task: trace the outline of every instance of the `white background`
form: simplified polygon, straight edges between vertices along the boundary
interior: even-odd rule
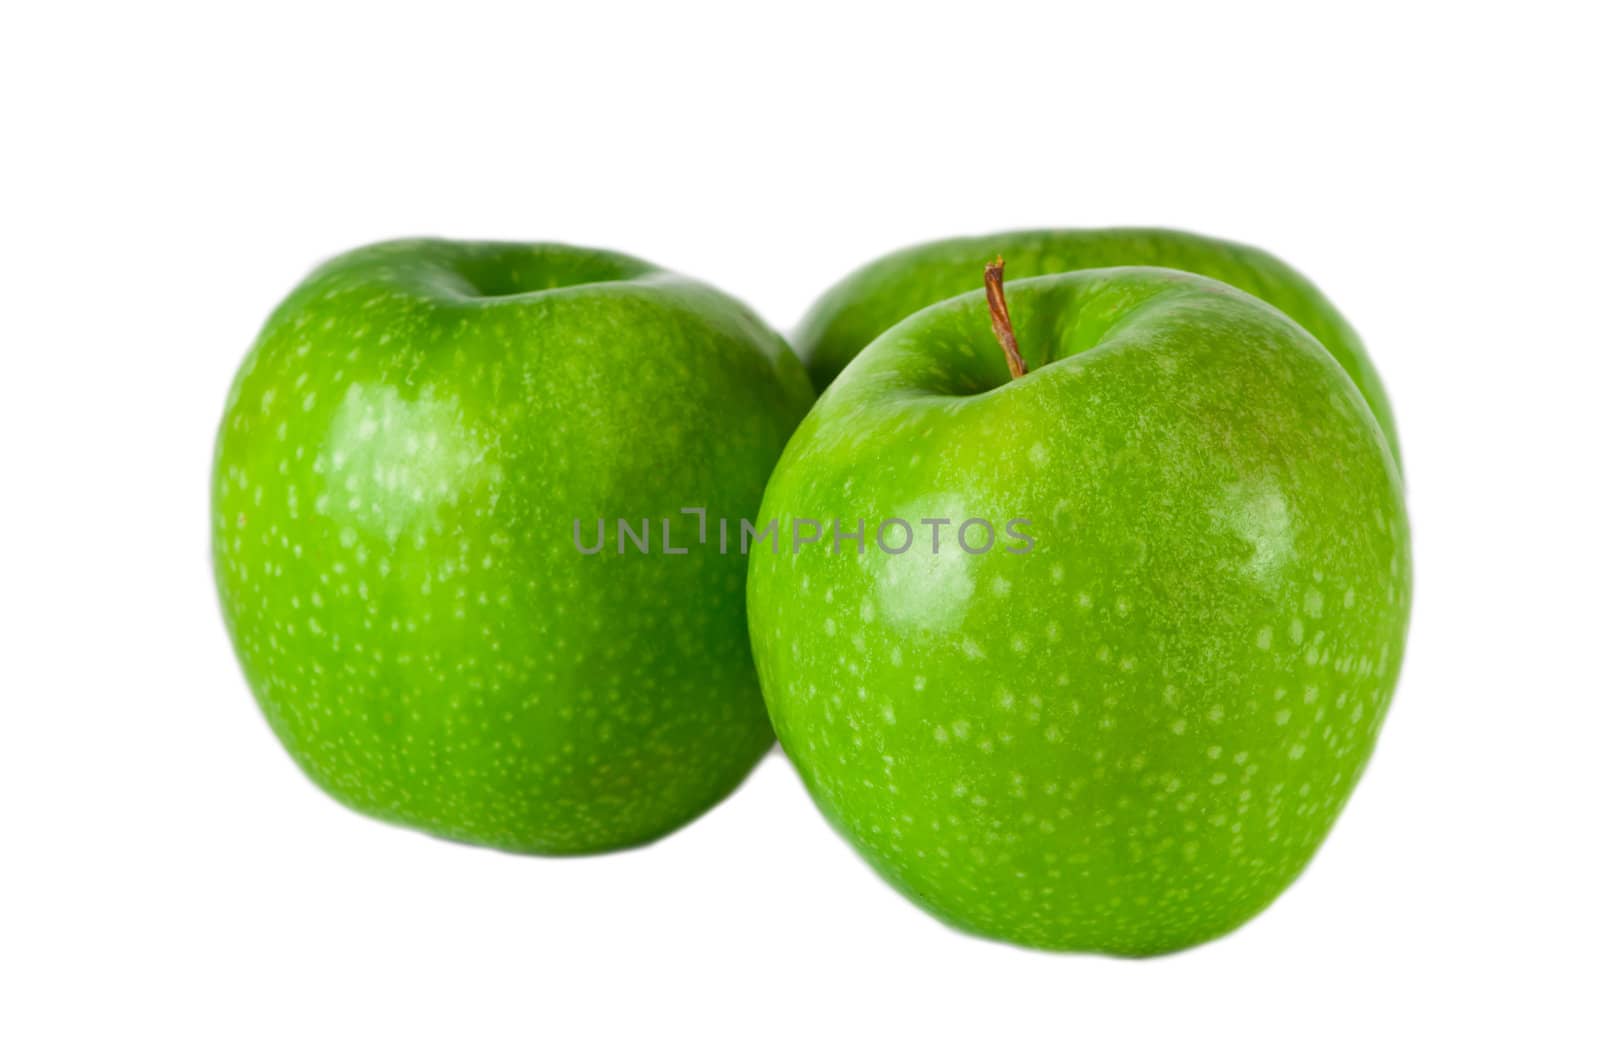
[[[687,6],[273,4],[12,4],[0,16],[1,352],[0,1059],[1134,1058],[1596,1058],[1596,573],[1597,213],[1595,28],[1581,5],[1056,4]],[[687,829],[644,851],[576,861],[517,858],[440,843],[347,813],[303,780],[267,730],[238,673],[214,603],[206,539],[211,440],[230,376],[270,307],[319,259],[363,242],[403,234],[565,240],[619,248],[719,283],[784,328],[844,270],[906,242],[1014,226],[1174,225],[1265,245],[1313,276],[1361,329],[1391,391],[1403,436],[1415,536],[1417,598],[1402,686],[1368,775],[1313,867],[1272,909],[1232,937],[1183,955],[1143,962],[1029,953],[947,931],[883,886],[815,814],[786,761],[773,755],[735,797]]]

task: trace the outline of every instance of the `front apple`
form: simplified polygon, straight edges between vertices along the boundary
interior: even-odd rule
[[[949,923],[980,934],[1040,948],[1147,954],[1183,948],[1227,932],[1260,911],[1296,877],[1324,838],[1364,768],[1397,680],[1409,607],[1410,557],[1400,475],[1374,414],[1345,371],[1309,333],[1267,304],[1216,281],[1169,270],[1131,268],[1075,272],[1019,281],[1008,292],[1024,374],[1012,380],[982,291],[955,298],[909,317],[870,344],[823,396],[791,440],[766,492],[760,521],[815,522],[865,536],[752,553],[749,592],[751,633],[763,688],[780,740],[824,814],[892,884]]]
[[[713,289],[621,255],[562,246],[403,241],[360,249],[319,268],[273,314],[234,382],[217,442],[213,486],[213,559],[225,617],[249,682],[271,725],[297,762],[321,787],[359,811],[452,838],[524,852],[585,852],[642,843],[683,824],[732,790],[772,742],[745,636],[742,559],[708,550],[663,557],[662,520],[674,520],[680,544],[694,534],[682,507],[749,513],[810,395],[802,369],[781,340],[740,305]],[[592,530],[599,521],[655,525],[654,548],[577,550],[575,520]]]

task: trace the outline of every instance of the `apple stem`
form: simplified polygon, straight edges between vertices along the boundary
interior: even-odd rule
[[[1003,289],[1004,258],[997,255],[996,259],[984,268],[984,284],[989,308],[992,329],[1005,355],[1012,379],[1018,379],[1028,372],[1028,366],[1020,354]]]

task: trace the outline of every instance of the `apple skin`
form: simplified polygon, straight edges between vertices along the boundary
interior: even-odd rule
[[[879,258],[847,276],[817,300],[794,331],[794,346],[820,394],[851,359],[879,334],[917,310],[975,288],[974,276],[985,261],[1003,252],[1009,280],[1082,269],[1142,265],[1177,269],[1217,279],[1267,301],[1313,334],[1351,376],[1373,412],[1399,462],[1399,444],[1389,400],[1356,332],[1312,282],[1275,256],[1251,246],[1185,232],[1148,228],[1112,228],[1075,230],[1038,230],[948,239],[910,247]]]
[[[1043,949],[1149,955],[1193,946],[1240,926],[1283,891],[1313,856],[1363,771],[1396,685],[1409,613],[1411,564],[1401,477],[1372,412],[1345,372],[1312,336],[1268,305],[1224,284],[1178,271],[1131,268],[1069,272],[1007,286],[1021,352],[1033,370],[1012,382],[978,290],[920,311],[874,340],[828,389],[793,436],[769,484],[759,520],[864,518],[869,532],[882,519],[1031,519],[1032,550],[1004,536],[984,554],[932,546],[927,528],[902,556],[830,543],[751,554],[749,617],[758,671],[780,742],[824,815],[893,886],[948,923],[976,934]]]
[[[686,823],[732,791],[772,743],[745,632],[743,558],[698,548],[685,556],[606,551],[587,557],[574,548],[573,521],[603,519],[672,520],[678,548],[699,533],[680,507],[704,505],[714,514],[753,512],[785,440],[812,400],[803,370],[782,339],[730,296],[624,255],[573,247],[411,240],[362,247],[319,268],[273,312],[233,383],[216,443],[212,497],[214,569],[226,623],[250,686],[283,746],[318,785],[354,810],[448,838],[526,853],[586,853],[645,843]]]

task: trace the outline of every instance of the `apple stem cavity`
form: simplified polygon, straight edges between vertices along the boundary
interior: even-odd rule
[[[1028,366],[1020,354],[1003,289],[1004,258],[997,255],[994,261],[986,266],[984,272],[984,286],[987,297],[992,329],[1005,355],[1012,380],[1019,379],[1028,372]]]

